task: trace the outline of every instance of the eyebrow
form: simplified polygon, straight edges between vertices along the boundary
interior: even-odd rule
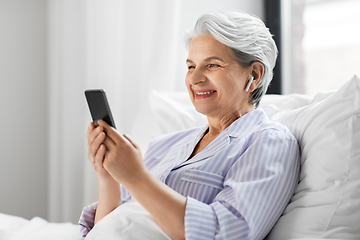
[[[207,58],[203,61],[208,62],[214,60],[218,60],[224,62],[224,60],[219,57],[213,56]],[[187,58],[186,63],[193,63],[193,61],[189,59],[188,60]]]

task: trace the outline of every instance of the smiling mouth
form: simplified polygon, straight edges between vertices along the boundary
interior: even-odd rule
[[[206,95],[211,94],[217,91],[207,91],[205,92],[195,92],[197,96],[198,95]]]

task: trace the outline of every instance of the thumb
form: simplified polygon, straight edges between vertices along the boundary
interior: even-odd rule
[[[137,149],[138,150],[140,150],[139,146],[134,142],[133,142],[128,134],[126,134],[122,135],[133,145],[133,147]]]

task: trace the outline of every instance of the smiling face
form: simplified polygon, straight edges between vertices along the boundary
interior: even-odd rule
[[[254,109],[253,105],[249,103],[250,92],[245,91],[246,86],[251,76],[251,67],[246,68],[240,65],[231,54],[229,48],[225,45],[219,42],[210,35],[200,35],[192,40],[189,47],[189,53],[187,61],[188,71],[186,75],[186,84],[191,100],[197,111],[209,117],[224,119],[238,117]]]

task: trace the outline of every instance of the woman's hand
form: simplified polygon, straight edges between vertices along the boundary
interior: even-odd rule
[[[118,182],[125,186],[125,188],[131,188],[131,185],[149,173],[145,165],[144,164],[141,152],[138,146],[129,139],[126,135],[122,135],[118,133],[115,129],[110,126],[104,121],[98,121],[99,127],[103,128],[106,135],[103,144],[106,148],[103,164],[104,169]],[[101,148],[100,150],[101,155],[103,150]]]
[[[113,128],[103,121],[99,121],[99,126],[104,129],[106,136],[102,144],[106,146],[105,157],[103,163],[104,168],[117,182],[121,183],[142,206],[153,216],[155,220],[172,239],[184,239],[185,233],[184,221],[186,204],[186,198],[167,186],[149,172],[144,163],[139,147],[135,144],[126,136],[121,135]]]
[[[106,170],[103,166],[104,157],[105,157],[106,148],[103,144],[106,137],[105,135],[104,128],[100,126],[96,126],[92,121],[89,126],[86,134],[88,150],[88,158],[95,170],[98,176],[99,181],[101,185],[114,184],[118,184]]]
[[[100,126],[96,126],[94,123],[90,123],[86,135],[88,147],[88,158],[95,170],[98,176],[99,182],[99,196],[98,205],[94,221],[95,224],[121,204],[121,196],[119,184],[105,169],[103,165],[106,149],[104,142],[106,137],[104,132],[104,128]]]

